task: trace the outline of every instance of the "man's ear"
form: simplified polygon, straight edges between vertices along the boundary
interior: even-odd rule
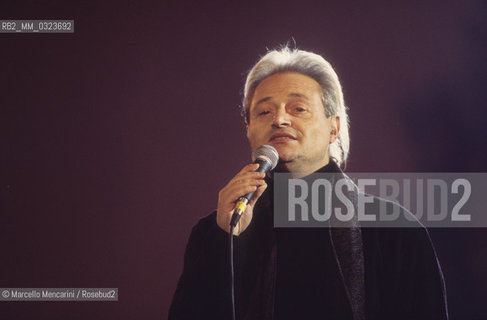
[[[249,137],[249,127],[247,123],[246,125],[246,135],[248,139]]]
[[[330,139],[329,143],[331,144],[331,143],[335,142],[338,137],[338,135],[340,128],[340,117],[337,115],[332,115],[330,119]]]

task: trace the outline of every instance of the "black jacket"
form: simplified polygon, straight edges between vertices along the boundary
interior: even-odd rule
[[[443,277],[427,230],[418,223],[412,228],[361,228],[353,225],[345,228],[327,228],[338,268],[338,273],[348,300],[349,309],[338,319],[447,319],[446,297]],[[208,216],[202,218],[192,230],[185,254],[183,271],[173,298],[169,313],[169,320],[184,319],[231,319],[229,251],[228,234],[216,225],[216,211]],[[272,209],[272,182],[254,208],[254,217],[248,228],[239,236],[234,239],[237,319],[275,319],[276,271],[278,246],[276,240],[277,229],[273,228]],[[342,172],[331,161],[322,171]],[[378,210],[381,200],[376,198],[366,210]],[[328,319],[326,309],[320,315],[316,315],[315,319]],[[402,215],[412,215],[401,207]],[[389,202],[385,205],[396,205]]]

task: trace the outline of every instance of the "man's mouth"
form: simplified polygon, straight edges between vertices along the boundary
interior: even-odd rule
[[[286,133],[276,133],[272,135],[269,140],[271,142],[276,142],[274,143],[281,142],[287,142],[292,140],[296,140],[296,139],[293,135]]]

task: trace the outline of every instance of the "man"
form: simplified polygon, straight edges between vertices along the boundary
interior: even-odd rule
[[[228,241],[230,219],[237,199],[248,192],[256,192],[234,231],[235,239],[235,282],[237,319],[447,319],[446,302],[442,274],[427,232],[418,223],[418,228],[360,228],[356,222],[345,228],[273,228],[273,174],[256,173],[257,165],[249,164],[239,171],[219,193],[217,211],[204,218],[194,227],[186,250],[184,268],[169,313],[169,319],[231,319],[230,276]],[[289,172],[295,177],[309,177],[314,172],[343,174],[339,167],[346,161],[349,149],[348,120],[340,83],[331,65],[320,56],[306,51],[285,48],[268,52],[249,72],[245,86],[243,103],[249,141],[252,151],[264,144],[272,145],[279,152],[279,163],[274,172]],[[372,211],[378,209],[380,200],[376,199],[367,210]]]

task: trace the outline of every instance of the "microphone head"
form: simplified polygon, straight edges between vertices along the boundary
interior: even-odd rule
[[[258,159],[260,159],[269,162],[271,165],[271,169],[269,170],[273,170],[276,166],[278,162],[279,158],[279,156],[277,150],[273,147],[269,145],[263,145],[259,147],[252,153],[252,159],[254,162]]]

